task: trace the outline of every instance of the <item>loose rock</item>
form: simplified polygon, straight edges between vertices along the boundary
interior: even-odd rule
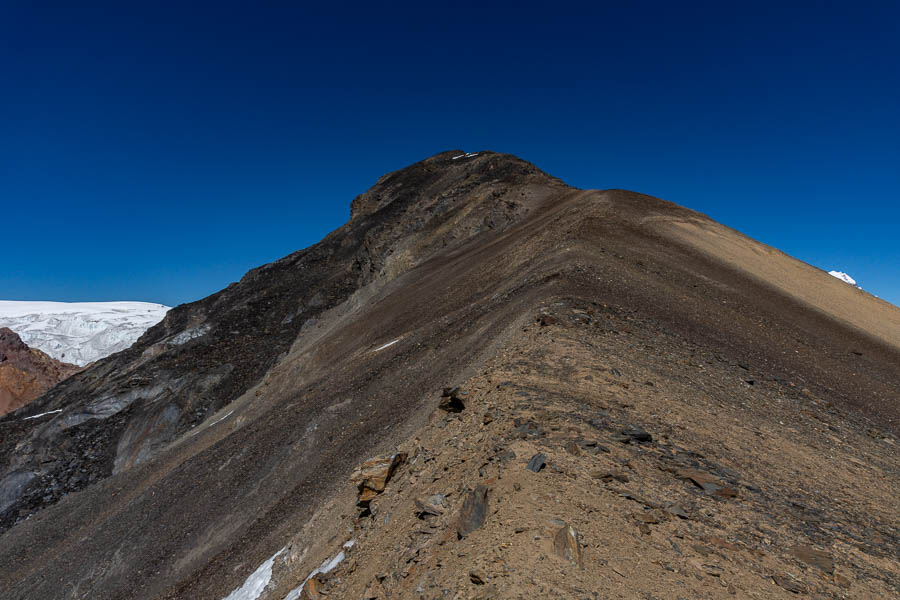
[[[394,454],[371,459],[362,464],[351,477],[352,481],[357,482],[359,491],[359,504],[366,507],[373,498],[384,491],[388,482],[398,466],[405,462],[407,457],[406,453],[394,453]]]
[[[534,472],[539,472],[546,464],[546,456],[542,453],[537,453],[532,457],[527,465],[527,469]]]
[[[578,566],[582,566],[582,552],[577,533],[570,525],[563,523],[554,536],[554,551],[556,555]]]
[[[827,574],[832,575],[834,572],[834,562],[831,556],[827,552],[821,551],[805,545],[798,545],[793,547],[790,551],[795,557],[804,562],[817,568]]]
[[[807,593],[807,586],[801,582],[786,576],[772,575],[772,580],[779,586],[786,590],[796,594]]]
[[[457,520],[456,530],[460,539],[481,527],[485,520],[487,512],[488,494],[488,488],[484,485],[478,485],[475,490],[469,491],[466,495],[461,507]]]
[[[448,413],[457,413],[461,412],[465,409],[465,405],[461,396],[465,394],[458,387],[454,387],[450,388],[443,388],[442,397],[438,407]]]

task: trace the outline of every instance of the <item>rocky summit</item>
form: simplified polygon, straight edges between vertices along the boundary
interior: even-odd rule
[[[900,595],[900,454],[896,440],[900,424],[900,309],[686,208],[623,190],[577,190],[510,154],[450,151],[384,176],[352,202],[350,220],[319,243],[260,268],[208,298],[172,309],[130,348],[91,365],[0,423],[0,598],[287,600],[318,598],[885,598]]]

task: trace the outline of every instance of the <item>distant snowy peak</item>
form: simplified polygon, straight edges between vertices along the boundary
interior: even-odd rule
[[[846,273],[840,271],[835,271],[833,270],[828,273],[844,282],[854,286],[858,286],[856,280]]]
[[[7,327],[17,333],[26,344],[39,349],[57,360],[82,366],[129,347],[149,328],[163,319],[169,307],[159,304],[140,302],[93,302],[75,303],[36,301],[0,301],[0,327]]]

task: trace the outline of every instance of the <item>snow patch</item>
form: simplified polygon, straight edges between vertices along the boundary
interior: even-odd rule
[[[301,596],[303,590],[307,582],[318,574],[326,574],[338,566],[345,558],[345,553],[342,549],[336,556],[330,559],[326,559],[318,568],[314,569],[298,587],[292,590],[285,596],[284,600],[298,600]],[[353,546],[354,541],[352,540],[344,544],[344,549],[348,549]]]
[[[461,158],[467,158],[474,157],[478,155],[477,151],[476,153],[465,153],[451,158],[454,160]]]
[[[394,340],[376,348],[371,352],[377,352],[393,345],[400,341],[400,338],[398,338]]]
[[[25,343],[46,353],[55,359],[82,366],[130,347],[147,329],[161,321],[170,308],[159,304],[140,302],[85,302],[75,303],[40,301],[0,301],[0,327],[7,327],[16,332]]]
[[[257,600],[267,587],[271,579],[274,562],[276,558],[285,552],[286,548],[283,548],[265,562],[253,573],[246,579],[243,585],[230,593],[224,600]]]
[[[211,327],[208,323],[203,325],[185,330],[177,334],[169,341],[169,345],[182,345],[193,339],[201,337],[210,331]]]
[[[229,417],[235,411],[231,410],[233,411],[230,411],[226,414],[215,421],[211,423],[210,423],[208,427],[211,427]]]
[[[854,286],[858,286],[856,280],[846,273],[840,271],[836,271],[832,270],[833,271],[829,271],[829,274],[834,277],[839,279],[844,282]]]
[[[50,411],[22,418],[21,420],[24,420],[35,419],[46,415],[59,413],[62,412],[62,409],[58,409],[56,410]]]

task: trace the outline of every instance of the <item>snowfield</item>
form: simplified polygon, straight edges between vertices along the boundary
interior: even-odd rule
[[[150,327],[160,322],[170,308],[160,304],[140,302],[90,302],[74,303],[39,301],[0,301],[0,327],[7,327],[14,331],[30,346],[41,350],[56,359],[82,366],[129,347]]]
[[[850,276],[846,273],[832,270],[833,271],[829,271],[829,274],[851,285],[856,286],[857,284],[856,280]]]

